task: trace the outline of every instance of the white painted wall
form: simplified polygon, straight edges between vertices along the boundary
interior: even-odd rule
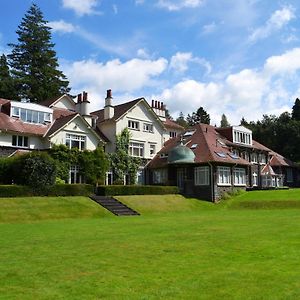
[[[69,99],[67,95],[65,95],[56,103],[55,103],[54,107],[59,108],[67,109],[70,110],[74,110],[75,112],[75,103],[71,102],[73,101]]]
[[[26,135],[24,136],[28,136],[29,146],[29,148],[23,148],[26,149],[43,149],[47,148],[48,145],[47,140],[46,140],[39,136],[34,136]],[[0,144],[1,146],[12,147],[20,148],[21,147],[13,146],[12,143],[12,137],[13,135],[17,135],[21,136],[23,134],[11,133],[0,133]]]
[[[77,117],[65,127],[57,133],[50,137],[50,140],[51,144],[66,144],[66,133],[75,134],[86,136],[86,150],[95,150],[99,143],[100,142],[98,137],[88,128],[85,122],[79,117]]]
[[[120,133],[124,128],[128,127],[128,120],[138,121],[140,125],[138,130],[129,129],[132,135],[131,140],[137,142],[144,143],[144,158],[149,159],[153,158],[155,154],[150,156],[150,144],[156,144],[155,151],[158,152],[162,148],[163,144],[163,138],[164,128],[158,120],[159,118],[142,102],[140,102],[135,106],[123,117],[117,122],[116,127],[116,133]],[[149,132],[145,132],[143,129],[143,123],[153,124],[153,133]]]

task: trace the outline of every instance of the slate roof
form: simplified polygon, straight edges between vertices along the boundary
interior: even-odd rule
[[[215,127],[210,125],[204,124],[198,124],[193,127],[186,130],[183,134],[183,144],[188,147],[194,152],[195,156],[194,162],[201,164],[209,162],[218,162],[228,164],[249,165],[249,162],[241,158],[236,156],[231,152],[231,147],[225,144],[226,139],[218,133]],[[171,139],[165,143],[165,145],[148,165],[151,168],[159,168],[163,167],[167,165],[167,158],[162,158],[160,154],[167,154],[169,151],[180,143],[181,136]],[[190,135],[186,135],[189,131]]]
[[[181,126],[175,122],[167,118],[166,121],[163,122],[166,128],[171,128],[172,130],[172,128],[184,131],[184,127]]]
[[[114,106],[114,115],[110,120],[116,121],[130,109],[136,105],[139,102],[145,98],[137,98],[139,99],[132,100],[132,101],[117,105]],[[102,110],[95,111],[90,114],[95,115],[98,117],[97,123],[100,123],[104,121],[104,109],[100,109]]]
[[[62,116],[56,119],[47,133],[47,136],[50,136],[64,126],[70,121],[77,115],[77,113],[73,113],[66,116]]]

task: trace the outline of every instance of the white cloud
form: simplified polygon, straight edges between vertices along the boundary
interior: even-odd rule
[[[105,90],[110,88],[117,93],[132,93],[144,87],[154,85],[154,81],[152,79],[160,75],[167,67],[167,60],[163,58],[155,60],[132,59],[123,63],[117,59],[109,61],[104,64],[93,60],[88,60],[78,61],[63,65],[64,72],[70,81],[72,86],[79,90],[84,89],[91,91],[102,91],[102,95],[105,91]],[[94,106],[95,109],[100,109],[99,103],[98,106]]]
[[[137,56],[140,58],[144,59],[148,59],[150,58],[150,54],[149,54],[147,49],[143,48],[141,48],[137,50]]]
[[[58,21],[54,21],[48,22],[48,26],[51,27],[53,32],[70,33],[74,32],[76,29],[76,28],[73,24],[65,22],[64,20],[60,20]]]
[[[158,1],[157,5],[162,8],[166,9],[170,11],[177,11],[184,8],[195,8],[200,6],[203,2],[203,0],[158,0]]]
[[[171,113],[177,116],[181,110],[186,115],[196,110],[202,105],[211,116],[212,124],[219,124],[222,113],[225,113],[231,124],[238,124],[243,116],[248,120],[257,120],[261,118],[263,114],[279,114],[290,109],[290,103],[296,96],[299,97],[298,83],[300,70],[300,48],[295,48],[280,55],[268,58],[264,64],[260,69],[245,69],[238,72],[227,75],[224,80],[213,81],[206,83],[194,80],[183,80],[171,87],[164,89],[159,95],[153,95],[153,98],[162,100],[168,107]],[[291,73],[296,76],[285,76]]]
[[[212,22],[212,23],[204,25],[202,29],[202,33],[204,34],[208,34],[212,33],[216,30],[217,26],[215,22]]]
[[[295,18],[294,9],[292,6],[286,6],[279,10],[276,10],[272,15],[267,21],[265,25],[254,30],[250,36],[249,37],[249,41],[252,42],[256,42],[257,40],[266,38],[272,34],[273,33],[279,30],[289,23],[291,20]]]
[[[197,64],[202,66],[205,67],[207,73],[211,73],[211,66],[209,62],[202,58],[194,57],[193,56],[191,52],[178,52],[173,56],[171,57],[170,66],[170,68],[175,70],[176,72],[183,73],[188,70],[188,65],[191,63]]]
[[[295,48],[293,49],[288,51],[282,55],[269,57],[266,61],[264,68],[266,73],[273,75],[283,75],[289,73],[294,73],[294,72],[299,70],[300,68],[300,48]]]
[[[63,7],[74,10],[77,15],[79,16],[95,14],[100,14],[100,12],[96,11],[95,8],[97,7],[98,1],[99,0],[62,0],[63,4]]]
[[[112,7],[114,14],[118,14],[118,6],[115,4],[113,4]]]

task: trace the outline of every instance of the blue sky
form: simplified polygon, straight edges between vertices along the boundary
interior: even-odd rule
[[[175,118],[181,110],[185,115],[203,106],[211,116],[212,124],[219,124],[222,113],[226,114],[231,124],[238,124],[242,116],[249,120],[257,120],[264,114],[278,114],[291,109],[296,97],[300,96],[299,76],[300,70],[299,12],[300,8],[300,1],[240,0],[52,0],[36,0],[52,30],[52,37],[60,64],[60,68],[68,77],[74,95],[86,89],[94,110],[102,108],[106,90],[113,89],[114,104],[144,96],[149,102],[154,99],[164,102]],[[1,9],[0,32],[0,53],[9,53],[10,49],[6,43],[16,42],[16,29],[32,2],[28,0],[3,0],[0,5]]]

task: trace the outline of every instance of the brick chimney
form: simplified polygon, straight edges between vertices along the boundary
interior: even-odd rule
[[[113,99],[112,95],[112,91],[110,88],[108,91],[107,89],[107,94],[105,99],[104,114],[104,120],[107,120],[113,118],[114,114],[114,106],[112,104],[112,99]]]

